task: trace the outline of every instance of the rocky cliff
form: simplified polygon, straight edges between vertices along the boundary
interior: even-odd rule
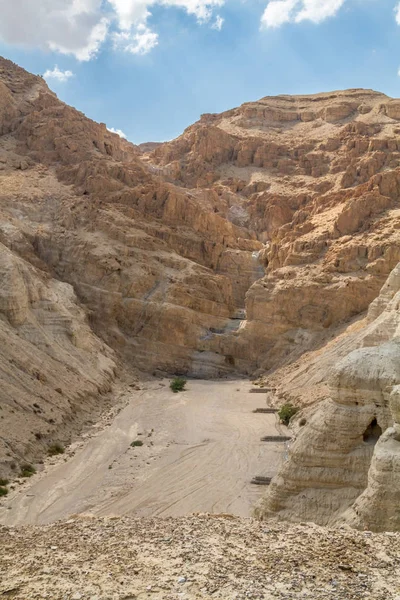
[[[400,370],[400,264],[391,273],[379,296],[371,305],[365,319],[350,327],[326,347],[303,358],[299,372],[289,379],[293,391],[296,380],[301,391],[305,370],[312,381],[311,386],[320,387],[320,402],[311,404],[297,415],[293,424],[294,437],[287,456],[266,497],[257,509],[259,517],[274,516],[297,520],[312,520],[322,524],[332,524],[344,521],[362,529],[399,531],[400,527],[400,512],[398,501],[400,490],[399,468],[400,460],[399,398]],[[292,391],[291,397],[292,401],[296,393]],[[301,392],[296,400],[301,401]]]
[[[399,258],[399,236],[398,189],[399,181],[398,112],[399,102],[369,90],[349,90],[312,96],[266,98],[219,115],[206,115],[175,141],[160,146],[154,151],[153,159],[171,179],[179,180],[189,187],[195,186],[215,190],[221,200],[217,210],[227,218],[250,228],[264,244],[258,255],[259,266],[266,269],[265,277],[260,277],[246,293],[247,320],[235,341],[225,340],[221,347],[239,359],[245,346],[248,357],[264,370],[277,366],[320,341],[326,331],[366,310]]]
[[[369,90],[351,90],[306,96],[264,98],[218,115],[205,115],[173,142],[135,146],[58,100],[43,81],[2,58],[0,62],[0,227],[2,287],[0,298],[1,325],[7,350],[2,356],[1,435],[0,460],[9,466],[41,453],[58,432],[73,429],[82,419],[74,414],[102,407],[104,392],[110,388],[118,364],[152,373],[181,373],[205,377],[270,371],[274,386],[280,377],[282,397],[327,399],[326,369],[351,350],[360,323],[347,326],[365,313],[400,258],[399,233],[400,133],[400,102]],[[349,505],[365,488],[372,448],[363,449],[359,460],[364,466],[349,495]],[[392,422],[387,407],[379,418],[381,430]],[[388,336],[386,322],[367,335]],[[373,413],[371,405],[360,422],[360,429]],[[334,391],[329,410],[338,412]],[[298,382],[296,395],[289,389]]]

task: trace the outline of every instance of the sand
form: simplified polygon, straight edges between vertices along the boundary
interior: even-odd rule
[[[250,516],[254,505],[265,491],[265,487],[252,485],[249,480],[256,475],[273,476],[285,453],[285,445],[261,442],[259,437],[283,432],[275,415],[252,413],[254,408],[265,405],[265,395],[248,393],[252,385],[247,381],[189,381],[185,392],[175,394],[170,391],[168,380],[143,384],[141,390],[126,388],[122,394],[126,406],[105,426],[103,421],[97,424],[91,433],[71,446],[67,455],[47,460],[42,471],[11,492],[0,508],[0,522],[7,525],[44,524],[67,518],[73,514],[88,513],[101,516],[126,515],[145,517],[160,516],[184,516],[195,512],[228,513],[244,517]],[[130,447],[133,440],[142,440],[143,447]]]

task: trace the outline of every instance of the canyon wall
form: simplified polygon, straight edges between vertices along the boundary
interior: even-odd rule
[[[207,114],[172,142],[135,146],[61,102],[40,77],[35,77],[5,59],[0,60],[0,247],[4,281],[0,312],[5,339],[16,339],[16,353],[32,365],[12,364],[14,383],[7,395],[0,461],[13,461],[41,451],[43,442],[64,429],[73,412],[103,405],[117,365],[158,375],[172,373],[206,377],[267,372],[283,398],[327,401],[326,372],[353,349],[362,317],[399,260],[400,102],[370,90],[351,90],[305,96],[267,97],[218,115]],[[40,401],[26,399],[17,412],[14,406],[30,386],[23,382],[27,372]],[[348,504],[365,488],[368,467],[355,480]],[[339,404],[333,382],[329,411],[336,413]],[[361,448],[358,460],[365,465],[371,458],[371,448]],[[47,394],[58,417],[50,416],[43,407]],[[29,413],[23,436],[12,432],[21,431],[16,415],[22,420]],[[387,408],[379,426],[386,430],[391,418]],[[74,381],[65,394],[64,369]],[[373,404],[369,402],[359,428],[369,419]],[[5,354],[4,380],[8,378],[9,356]],[[47,357],[54,354],[60,372]]]
[[[400,263],[391,273],[379,296],[371,305],[366,319],[342,336],[342,341],[335,340],[330,346],[304,358],[310,374],[319,371],[320,381],[328,381],[324,397],[296,415],[293,425],[294,435],[286,460],[256,512],[262,519],[271,516],[294,520],[311,520],[324,525],[331,525],[343,521],[360,528],[378,531],[400,529],[400,511],[398,503],[400,492],[399,466],[400,462],[399,408],[400,360]]]
[[[399,243],[399,185],[398,102],[371,90],[349,90],[311,96],[284,96],[265,98],[219,115],[205,115],[175,141],[158,146],[150,157],[170,178],[185,185],[213,189],[219,196],[218,212],[249,227],[264,244],[259,254],[259,264],[266,272],[249,289],[246,296],[247,319],[236,336],[212,341],[224,352],[239,360],[243,355],[243,347],[262,372],[290,361],[321,342],[326,333],[366,310],[392,269],[400,259]]]
[[[1,280],[0,297],[0,371],[1,377],[0,400],[0,460],[2,477],[19,474],[18,466],[29,460],[37,461],[47,452],[47,448],[61,439],[66,443],[72,434],[79,431],[106,407],[105,394],[110,391],[116,372],[116,358],[113,351],[91,331],[85,311],[81,307],[71,285],[52,278],[45,267],[38,262],[30,240],[26,238],[16,229],[2,224],[0,231],[0,276]]]

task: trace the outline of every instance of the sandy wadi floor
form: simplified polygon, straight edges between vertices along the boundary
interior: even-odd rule
[[[274,415],[252,413],[253,409],[265,402],[263,394],[249,394],[250,384],[244,381],[190,381],[186,392],[174,395],[164,381],[142,384],[143,390],[120,389],[118,393],[123,407],[109,415],[57,459],[48,459],[42,472],[15,488],[1,507],[0,544],[0,596],[20,600],[249,600],[303,599],[314,600],[398,600],[400,596],[400,534],[376,534],[354,531],[346,527],[331,530],[311,524],[263,523],[230,514],[246,516],[265,489],[249,484],[253,474],[272,475],[285,454],[285,445],[262,443],[259,437],[279,431]],[[131,448],[131,441],[143,440],[143,446]],[[215,513],[190,515],[194,511]]]
[[[196,512],[227,513],[247,517],[266,488],[251,485],[250,480],[255,475],[274,475],[285,452],[285,445],[261,442],[260,436],[273,435],[282,431],[274,414],[253,414],[253,408],[265,405],[265,395],[248,393],[252,385],[247,381],[189,381],[186,392],[175,394],[170,391],[168,381],[144,383],[140,391],[126,388],[121,394],[125,407],[106,423],[100,423],[83,439],[72,445],[65,456],[47,460],[43,471],[10,492],[0,509],[0,522],[9,525],[49,523],[79,513],[89,513],[102,516],[119,515],[150,516],[183,516]],[[143,441],[143,445],[137,448],[130,445],[135,440]]]

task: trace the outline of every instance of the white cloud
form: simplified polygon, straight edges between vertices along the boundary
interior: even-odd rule
[[[296,16],[296,21],[299,22],[303,20],[309,20],[313,22],[318,23],[336,14],[344,4],[346,0],[302,0],[302,6],[299,12]]]
[[[199,23],[210,23],[216,9],[224,4],[225,0],[12,0],[0,0],[0,41],[13,45],[40,48],[74,56],[81,61],[88,61],[96,56],[111,31],[116,45],[134,54],[145,54],[158,44],[158,34],[151,29],[148,22],[151,15],[151,9],[156,6],[179,8],[194,16]],[[222,27],[222,18],[217,16],[213,26]]]
[[[9,44],[20,46],[35,47],[59,51],[64,54],[70,54],[75,56],[80,60],[88,60],[95,55],[107,34],[107,19],[101,9],[103,0],[12,0],[0,0],[0,39]]]
[[[119,30],[113,34],[114,46],[122,49],[133,54],[145,55],[158,45],[158,34],[150,29],[148,25],[148,20],[151,16],[150,7],[157,5],[168,7],[174,7],[183,9],[190,15],[195,16],[198,22],[203,23],[209,22],[213,15],[214,8],[224,5],[225,0],[108,0],[110,4],[114,9]],[[218,15],[214,24],[218,29],[222,27],[223,19]]]
[[[133,54],[144,55],[151,51],[154,47],[158,45],[158,34],[151,31],[144,23],[137,26],[135,33],[124,31],[114,34],[114,47],[120,47],[124,50]]]
[[[212,28],[217,30],[220,31],[221,31],[224,21],[224,19],[219,15],[217,15],[215,20],[212,26]]]
[[[282,25],[286,22],[290,21],[293,13],[293,9],[297,6],[298,0],[275,0],[268,3],[261,20],[262,25],[269,27],[278,27]]]
[[[150,5],[154,3],[150,0],[109,0],[110,5],[113,7],[116,17],[118,21],[118,25],[121,30],[129,31],[134,25],[145,23],[151,14],[148,9],[149,4]]]
[[[319,23],[330,17],[334,16],[344,4],[347,0],[270,0],[268,3],[261,20],[262,26],[267,27],[279,27],[285,23],[290,22],[300,22],[306,20]]]
[[[49,48],[54,51],[57,51],[63,54],[74,54],[79,61],[88,61],[95,57],[106,38],[108,33],[109,22],[106,18],[102,18],[93,28],[89,33],[85,45],[73,51],[59,43],[51,41],[49,43]]]
[[[396,6],[394,10],[395,10],[395,17],[397,24],[399,24],[400,26],[400,1]]]
[[[132,27],[138,24],[145,24],[151,15],[150,8],[156,5],[167,7],[174,7],[183,9],[190,15],[194,15],[199,22],[208,22],[212,16],[214,9],[223,5],[225,0],[108,0],[110,4],[114,9],[119,23],[119,27],[123,30],[128,30]]]
[[[127,139],[127,137],[125,133],[120,129],[116,129],[112,127],[110,128],[106,128],[112,133],[114,133],[118,135],[122,138]]]
[[[207,22],[212,18],[214,8],[223,6],[225,0],[160,0],[158,3],[165,6],[173,6],[184,9],[190,15],[194,15],[199,22]]]
[[[43,75],[44,79],[46,80],[50,79],[54,79],[60,82],[65,82],[69,79],[74,76],[73,72],[69,70],[63,71],[59,69],[57,65],[56,64],[52,71],[48,69]]]

